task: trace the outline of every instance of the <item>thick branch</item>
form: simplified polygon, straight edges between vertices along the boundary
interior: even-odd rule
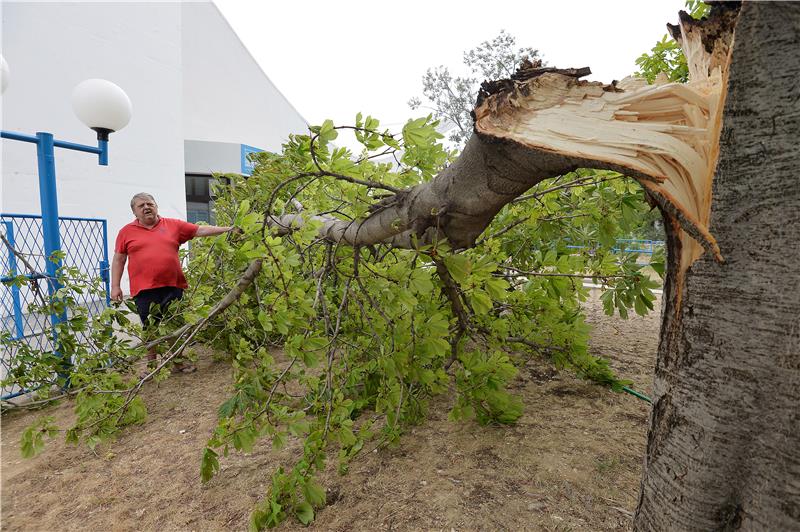
[[[320,235],[333,242],[357,246],[389,242],[397,247],[411,247],[445,238],[456,248],[472,247],[479,236],[499,211],[507,204],[544,179],[562,175],[581,167],[617,169],[614,165],[532,149],[513,143],[501,141],[488,135],[478,134],[470,139],[460,157],[432,180],[379,201],[371,215],[361,220],[351,221],[319,216],[310,218],[321,223]],[[292,214],[268,217],[267,223],[283,234],[304,223],[303,217]]]
[[[536,68],[526,64],[510,79],[484,84],[474,112],[476,134],[471,137],[459,158],[431,181],[382,199],[368,218],[352,221],[321,217],[321,236],[334,242],[355,245],[390,243],[398,247],[411,247],[445,238],[456,248],[472,247],[498,211],[544,179],[565,174],[580,167],[614,170],[638,180],[666,215],[682,228],[683,270],[706,250],[722,261],[719,249],[708,229],[710,213],[710,182],[716,164],[721,105],[727,62],[721,60],[723,47],[712,48],[711,53],[696,45],[704,38],[699,31],[688,32],[683,44],[693,50],[690,58],[695,79],[686,84],[647,85],[634,79],[608,85],[579,80],[589,69]],[[303,221],[299,216],[288,215],[268,220],[273,225],[288,227]]]

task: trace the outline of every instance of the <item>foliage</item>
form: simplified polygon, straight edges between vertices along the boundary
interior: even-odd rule
[[[386,187],[404,188],[430,179],[454,157],[439,143],[438,122],[429,116],[409,121],[399,135],[380,130],[378,119],[358,115],[355,126],[337,127],[329,121],[305,134],[291,137],[281,154],[259,153],[253,176],[228,175],[230,184],[216,186],[217,220],[242,228],[241,234],[194,240],[187,270],[191,288],[158,332],[170,358],[181,354],[191,342],[201,341],[228,355],[233,369],[232,391],[218,408],[219,421],[205,448],[200,466],[201,480],[211,482],[229,452],[249,452],[266,441],[278,450],[295,438],[303,443],[292,466],[273,472],[269,492],[252,514],[252,529],[274,526],[290,516],[308,524],[326,499],[316,477],[333,456],[340,473],[366,447],[394,444],[408,426],[424,419],[431,398],[444,393],[454,396],[451,418],[482,423],[513,423],[522,413],[522,402],[508,388],[520,365],[530,356],[546,356],[556,365],[619,392],[628,382],[614,375],[606,361],[588,353],[588,328],[579,305],[588,296],[583,277],[606,286],[605,311],[625,315],[630,307],[642,315],[653,307],[652,283],[633,257],[614,253],[615,235],[629,230],[646,210],[640,186],[614,172],[582,170],[541,183],[501,211],[473,249],[453,251],[445,240],[408,250],[381,245],[351,248],[319,237],[317,215],[326,213],[350,220],[365,216]],[[139,395],[143,382],[130,373],[144,353],[142,329],[128,319],[130,309],[110,308],[91,321],[74,302],[73,291],[103,289],[66,268],[59,274],[64,287],[48,305],[67,309],[71,318],[58,328],[61,357],[33,351],[16,341],[17,365],[3,384],[37,388],[40,399],[51,397],[50,386],[67,384],[59,375],[69,374],[78,419],[66,432],[67,440],[97,445],[127,424],[143,422],[147,413]],[[27,431],[22,444],[26,456],[41,450],[44,436],[56,430],[48,420]],[[218,304],[254,263],[261,263],[258,273],[222,315]],[[287,230],[264,225],[268,216],[299,211],[305,222]],[[331,143],[344,131],[353,133],[365,149],[357,156]],[[374,155],[391,156],[397,164],[384,163]],[[586,243],[586,248],[576,249],[569,242]]]
[[[664,76],[668,81],[686,83],[689,74],[686,59],[678,43],[669,36],[665,34],[648,53],[643,54],[635,61],[640,70],[636,75],[645,78],[651,84],[655,82],[656,78],[660,75]],[[710,5],[704,3],[700,0],[686,0],[685,4],[687,12],[695,19],[700,19],[707,15],[710,9]]]
[[[463,76],[454,76],[446,66],[440,66],[428,69],[423,77],[423,98],[415,97],[409,100],[409,105],[413,111],[422,108],[431,109],[435,118],[444,121],[444,125],[452,127],[448,139],[457,147],[461,148],[472,134],[472,123],[471,112],[474,106],[480,84],[485,80],[494,80],[504,78],[510,78],[524,58],[535,62],[539,56],[539,51],[528,47],[516,48],[516,38],[502,30],[497,37],[463,53],[463,61],[470,73]]]
[[[525,356],[545,355],[558,365],[618,390],[627,383],[614,376],[606,362],[587,353],[588,330],[578,305],[588,294],[576,275],[591,277],[615,290],[611,309],[648,312],[655,284],[642,274],[633,257],[620,257],[612,252],[616,234],[634,222],[644,208],[639,186],[614,173],[582,171],[536,187],[528,197],[503,209],[476,248],[456,253],[445,242],[410,250],[381,245],[355,249],[320,240],[311,214],[334,212],[347,219],[363,216],[375,201],[376,190],[350,182],[311,175],[316,170],[345,173],[351,178],[402,188],[431,178],[451,157],[438,143],[437,122],[430,117],[409,121],[400,137],[381,132],[375,118],[358,116],[355,133],[365,149],[355,163],[348,152],[331,144],[342,130],[327,122],[307,136],[292,136],[282,155],[259,153],[257,170],[249,179],[231,175],[231,184],[217,192],[218,219],[232,221],[245,231],[240,241],[197,242],[191,281],[212,299],[216,283],[229,286],[253,258],[269,257],[255,284],[221,320],[206,328],[203,337],[233,357],[235,391],[219,409],[220,421],[208,443],[201,468],[205,480],[218,471],[220,458],[233,450],[248,452],[264,437],[279,449],[294,435],[304,438],[302,454],[292,468],[275,472],[267,499],[252,513],[253,528],[272,526],[291,515],[306,523],[325,499],[314,478],[334,451],[340,472],[366,446],[397,442],[405,427],[423,420],[431,397],[446,392],[456,396],[451,417],[487,423],[513,423],[522,413],[522,404],[507,388]],[[288,213],[301,205],[308,222],[282,237],[264,234],[262,213]],[[389,149],[400,165],[373,162],[370,155]],[[591,249],[579,253],[567,246],[564,237],[591,243]],[[200,268],[198,262],[214,261],[220,267]]]
[[[105,288],[100,279],[87,276],[74,267],[62,267],[57,274],[59,286],[52,297],[44,296],[37,287],[38,300],[27,307],[27,313],[48,315],[65,313],[67,319],[57,324],[54,329],[58,345],[45,351],[37,349],[24,338],[14,340],[8,331],[2,331],[2,341],[8,357],[5,362],[9,370],[1,383],[4,389],[10,388],[34,391],[36,398],[35,404],[51,402],[66,396],[66,388],[75,396],[76,422],[66,433],[66,440],[77,443],[81,438],[92,448],[101,441],[113,437],[120,427],[145,421],[146,413],[142,399],[133,394],[137,380],[123,373],[142,356],[132,343],[141,336],[141,328],[129,319],[130,308],[106,308],[98,315],[90,317],[88,309],[80,304],[78,295],[90,295],[89,300],[105,300]],[[31,456],[43,448],[43,434],[53,436],[57,431],[49,420],[47,424],[35,425],[23,434],[22,455]],[[22,274],[9,282],[18,286],[31,282]],[[63,253],[57,253],[52,260],[63,257]]]

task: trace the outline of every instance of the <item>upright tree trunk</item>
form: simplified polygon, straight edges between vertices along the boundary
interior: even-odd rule
[[[710,231],[718,243],[726,263],[718,264],[707,253],[690,267],[681,282],[674,268],[665,285],[661,338],[655,375],[654,402],[641,492],[635,520],[636,530],[800,530],[800,292],[800,4],[753,2],[743,4],[735,31],[733,55],[723,122],[720,156],[714,181]],[[670,262],[676,263],[681,244],[670,230],[669,243]]]

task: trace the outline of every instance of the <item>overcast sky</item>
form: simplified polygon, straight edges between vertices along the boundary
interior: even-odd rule
[[[352,124],[358,111],[378,117],[383,125],[397,130],[409,118],[423,113],[411,111],[407,104],[410,97],[421,94],[421,77],[429,66],[446,65],[454,73],[467,73],[462,63],[462,52],[496,36],[502,28],[517,38],[517,45],[537,48],[549,65],[564,68],[589,66],[594,73],[589,79],[607,82],[625,77],[637,69],[633,61],[666,33],[666,22],[677,23],[677,12],[684,7],[684,0],[599,0],[491,1],[407,0],[399,2],[309,0],[293,1],[213,0],[270,79],[310,124],[318,124],[329,117],[339,124]]]

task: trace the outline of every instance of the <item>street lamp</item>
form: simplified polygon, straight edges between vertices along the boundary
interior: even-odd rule
[[[131,115],[131,102],[123,90],[109,81],[98,79],[89,79],[76,86],[72,94],[73,110],[81,121],[97,132],[98,146],[92,146],[73,143],[55,139],[51,133],[37,132],[35,136],[2,130],[0,134],[2,138],[36,144],[37,150],[40,199],[46,270],[49,279],[48,288],[51,299],[60,286],[56,278],[56,272],[61,266],[61,260],[53,257],[53,253],[61,249],[54,152],[55,147],[90,153],[98,155],[100,165],[106,166],[108,162],[108,134],[121,129],[129,122]],[[0,55],[0,87],[4,91],[8,83],[9,71],[6,61]],[[56,314],[51,314],[51,322],[55,331],[55,326],[66,319],[66,311]]]

